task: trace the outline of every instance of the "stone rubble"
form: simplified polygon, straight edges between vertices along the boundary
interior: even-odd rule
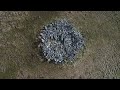
[[[80,33],[75,30],[77,29],[73,27],[67,20],[63,19],[64,20],[56,20],[56,21],[45,26],[43,28],[38,37],[41,41],[42,42],[38,44],[39,48],[42,48],[43,54],[46,59],[50,62],[52,62],[56,64],[60,63],[64,63],[66,61],[73,61],[75,56],[80,50],[84,45],[84,39]]]

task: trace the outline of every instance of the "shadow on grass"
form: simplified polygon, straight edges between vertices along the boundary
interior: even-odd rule
[[[43,64],[45,62],[48,60],[44,57],[43,52],[41,47],[38,48],[39,43],[41,43],[41,41],[35,38],[39,37],[38,36],[41,30],[42,25],[43,25],[48,22],[49,22],[59,15],[59,13],[55,11],[32,11],[29,13],[30,15],[29,17],[31,18],[28,20],[23,22],[25,26],[25,30],[24,30],[21,32],[29,42],[30,45],[33,52],[31,52],[31,59],[28,59],[31,61],[28,61],[29,64],[33,66],[33,64],[38,65],[40,61],[39,62],[39,58]],[[35,25],[36,27],[33,26]]]

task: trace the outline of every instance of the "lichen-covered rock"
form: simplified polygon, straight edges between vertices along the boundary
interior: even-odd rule
[[[39,40],[40,38],[41,42],[39,45],[40,47],[38,48],[42,48],[42,52],[44,56],[47,60],[56,64],[65,62],[66,61],[73,61],[75,56],[80,50],[84,45],[84,40],[81,34],[74,29],[77,29],[73,27],[67,20],[63,19],[64,20],[58,20],[43,27],[43,28],[39,35]]]

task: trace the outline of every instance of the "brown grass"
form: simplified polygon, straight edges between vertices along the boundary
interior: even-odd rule
[[[24,78],[52,79],[56,79],[56,78],[60,79],[64,79],[93,78],[98,78],[96,79],[103,78],[120,78],[120,12],[96,11],[98,12],[92,11],[81,12],[75,11],[65,11],[57,12],[59,11],[53,12],[46,11],[42,12],[9,12],[1,11],[0,14],[0,78],[14,78],[21,79],[19,78],[26,79]],[[34,47],[34,43],[36,39],[36,36],[42,26],[56,19],[62,19],[60,18],[65,18],[69,20],[84,36],[86,41],[86,49],[83,56],[79,55],[76,59],[77,59],[75,63],[71,65],[68,64],[64,65],[58,65],[50,64],[45,62],[41,62],[42,58],[38,55],[38,51],[36,47]]]

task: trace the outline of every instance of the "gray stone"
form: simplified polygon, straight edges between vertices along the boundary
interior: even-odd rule
[[[42,46],[38,48],[42,48],[43,54],[46,59],[50,62],[52,62],[56,64],[65,62],[66,61],[70,61],[74,60],[75,56],[80,50],[84,45],[84,40],[82,36],[79,31],[78,33],[76,30],[77,29],[73,27],[68,21],[64,19],[65,20],[58,20],[43,27],[42,31],[40,32],[39,36],[38,36],[41,41],[41,43],[39,43],[39,46]]]

